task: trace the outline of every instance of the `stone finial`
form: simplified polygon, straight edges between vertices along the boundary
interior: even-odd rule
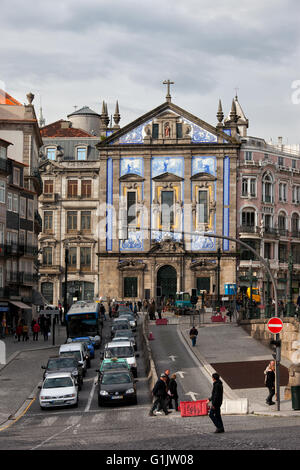
[[[117,126],[119,124],[120,120],[120,115],[119,110],[118,99],[116,102],[115,112],[113,118],[114,116],[114,122]]]
[[[28,102],[29,105],[31,105],[33,101],[34,97],[34,93],[33,95],[31,92],[26,95]]]
[[[229,116],[231,121],[233,122],[237,122],[238,118],[236,111],[236,108],[235,101],[233,98],[232,103],[231,110]]]
[[[221,99],[219,99],[218,109],[217,116],[216,114],[219,123],[221,123],[223,121],[224,115],[222,108]]]

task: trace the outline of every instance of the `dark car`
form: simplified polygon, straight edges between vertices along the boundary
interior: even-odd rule
[[[78,386],[79,390],[81,389],[83,382],[83,371],[82,367],[79,363],[78,359],[74,356],[68,356],[64,357],[60,356],[50,357],[48,361],[47,366],[42,366],[42,369],[44,369],[43,377],[43,381],[49,373],[64,372],[70,372],[74,378],[75,382]]]
[[[126,330],[131,329],[130,325],[128,321],[124,319],[115,319],[113,322],[111,330],[111,338],[113,338],[116,331],[119,330]]]
[[[133,342],[134,349],[135,351],[137,350],[137,346],[133,331],[131,329],[125,330],[127,329],[118,330],[116,331],[114,336],[113,341],[117,340],[121,340],[128,339]]]
[[[136,381],[133,376],[131,372],[124,369],[118,370],[109,370],[103,371],[103,373],[99,375],[98,386],[98,405],[101,406],[108,404],[122,403],[131,404],[137,404]]]

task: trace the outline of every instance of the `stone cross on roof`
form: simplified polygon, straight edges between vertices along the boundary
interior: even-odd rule
[[[169,102],[171,102],[170,88],[170,84],[171,85],[175,83],[173,82],[168,79],[168,80],[163,81],[163,84],[167,85],[167,91],[166,100]]]

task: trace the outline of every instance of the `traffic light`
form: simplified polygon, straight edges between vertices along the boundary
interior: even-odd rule
[[[278,362],[280,362],[281,358],[281,340],[279,339],[274,339],[270,341],[270,345],[273,346],[273,351],[272,355],[274,359]]]

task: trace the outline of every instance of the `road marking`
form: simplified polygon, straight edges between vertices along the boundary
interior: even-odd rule
[[[173,362],[175,362],[175,358],[178,356],[171,355],[169,356]]]
[[[175,375],[179,374],[181,378],[184,378],[184,374],[187,373],[182,371],[178,371],[174,373],[177,374]]]
[[[95,376],[90,394],[88,400],[87,404],[84,411],[86,412],[89,411],[94,394],[96,385],[97,383],[97,376]]]
[[[195,392],[191,392],[191,391],[185,394],[186,395],[191,396],[192,400],[195,401],[196,401],[196,399],[195,395],[197,395],[199,394]]]
[[[100,422],[105,420],[105,416],[107,415],[100,413],[94,415],[91,421],[94,424],[96,424]]]
[[[35,450],[41,447],[48,442],[56,437],[57,437],[61,434],[67,431],[74,426],[72,425],[69,426],[58,433],[55,434],[46,439],[36,446],[30,449],[31,450]]]
[[[8,428],[18,421],[21,417],[23,417],[32,404],[35,400],[35,396],[29,403],[27,407],[24,410],[17,418],[13,420],[8,424],[0,428],[0,432]]]
[[[54,423],[58,418],[59,417],[48,417],[43,419],[39,426],[44,427],[48,426],[52,426]]]
[[[80,421],[82,416],[80,415],[76,416],[72,416],[67,420],[67,424],[69,424],[73,426],[74,426]]]

